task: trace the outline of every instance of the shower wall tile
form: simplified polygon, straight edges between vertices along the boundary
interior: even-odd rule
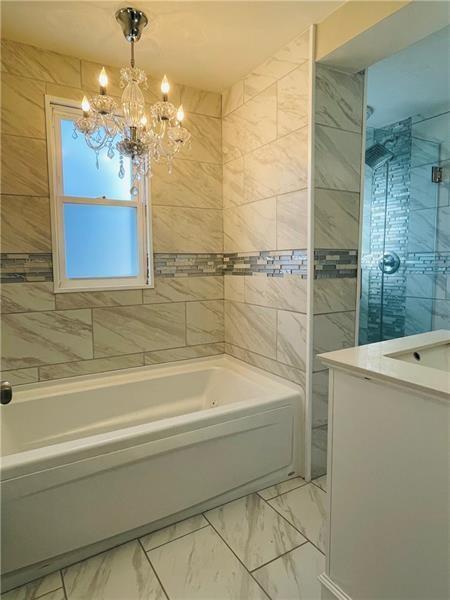
[[[433,307],[435,300],[424,298],[413,298],[407,297],[402,299],[402,304],[404,307],[405,317],[404,334],[407,336],[426,332],[432,330],[433,318]]]
[[[76,58],[67,56],[35,47],[8,40],[2,40],[1,45],[1,70],[10,74],[40,81],[44,81],[62,84],[75,87],[81,87],[80,70],[80,60]]]
[[[171,173],[165,164],[153,164],[153,176],[151,180],[151,197],[153,206],[172,206],[215,209],[222,209],[222,166],[210,163],[204,163],[196,161],[175,159]]]
[[[224,296],[225,300],[230,300],[238,302],[245,302],[245,277],[239,276],[228,275],[224,275]],[[269,279],[265,276],[263,276],[264,281]]]
[[[181,102],[185,111],[191,112],[208,116],[217,117],[221,117],[221,105],[222,99],[219,93],[207,91],[187,86],[180,86]]]
[[[356,310],[357,278],[333,278],[315,279],[313,286],[313,300],[314,314],[329,313]]]
[[[276,359],[276,351],[277,319],[276,310],[252,305],[248,304],[225,301],[225,341],[243,348],[263,355],[269,358]]]
[[[23,385],[38,382],[38,368],[24,368],[26,369],[8,370],[2,370],[1,375],[1,379],[9,382],[13,386]]]
[[[303,393],[306,383],[306,379],[305,372],[297,368],[287,365],[266,357],[259,354],[229,343],[225,343],[225,352],[236,358],[256,367],[300,385]],[[304,398],[302,398],[302,402],[304,402]]]
[[[7,369],[14,369],[85,359],[93,358],[91,310],[70,310],[66,311],[38,312],[17,314],[7,314],[2,317],[2,347],[3,367]]]
[[[361,140],[361,135],[359,134],[329,127],[317,125],[315,129],[315,186],[322,188],[359,192],[360,184]]]
[[[191,253],[222,252],[223,246],[223,233],[222,214],[221,210],[189,208],[155,206],[153,210],[153,252],[186,252]]]
[[[249,101],[228,115],[224,117],[222,124],[223,138],[223,147],[224,163],[237,158],[275,139],[277,135],[277,93],[276,86],[272,85]]]
[[[129,355],[105,358],[73,362],[54,365],[47,365],[39,368],[39,380],[42,381],[66,378],[106,372],[139,367],[144,365],[144,357],[143,353]]]
[[[0,236],[2,253],[51,253],[50,205],[49,198],[29,196],[2,195],[0,209],[1,221]]]
[[[316,68],[315,122],[319,124],[335,127],[343,130],[361,133],[362,125],[362,105],[364,78],[362,74],[349,74],[332,69],[317,63]]]
[[[277,114],[278,136],[285,135],[297,129],[304,127],[308,125],[309,111],[309,63],[305,62],[304,64],[288,74],[277,82]]]
[[[277,249],[307,248],[308,226],[308,190],[307,189],[285,194],[277,197]]]
[[[298,368],[302,370],[306,370],[307,342],[307,320],[305,315],[288,311],[279,310],[277,314],[278,319],[277,324],[277,361],[285,363]]]
[[[411,297],[428,298],[432,298],[437,297],[436,281],[437,277],[435,273],[419,273],[409,272],[406,278],[406,295]]]
[[[245,280],[245,301],[252,304],[306,313],[307,280],[295,275],[286,275],[283,277],[268,277],[263,274],[243,277],[232,277],[232,279]]]
[[[244,80],[244,100],[251,98],[305,62],[309,57],[309,33],[306,31],[288,44],[275,54],[269,58],[251,72]]]
[[[247,201],[270,197],[302,189],[307,186],[308,164],[308,128],[305,127],[270,143],[246,155],[244,162],[244,176],[245,196]]]
[[[224,210],[224,252],[245,252],[257,250],[270,250],[276,247],[276,198],[269,198],[240,206]]]
[[[143,300],[144,304],[149,304],[205,300],[214,300],[223,299],[224,289],[223,278],[218,276],[208,276],[200,277],[184,277],[164,278],[156,277],[154,282],[155,288],[148,288],[143,290]]]
[[[221,132],[222,128],[220,119],[192,113],[186,113],[184,125],[190,132],[192,136],[191,141],[191,150],[187,153],[181,154],[180,159],[186,158],[186,159],[218,164],[222,164],[221,139]]]
[[[47,153],[45,140],[3,135],[2,139],[1,174],[1,186],[3,194],[30,196],[48,196]]]
[[[348,192],[324,189],[316,189],[315,193],[314,202],[315,211],[314,214],[314,242],[316,248],[357,249],[359,244],[359,193]]]
[[[222,97],[222,116],[224,117],[228,114],[236,109],[243,104],[244,100],[244,81],[240,80],[231,86],[223,92]]]
[[[94,358],[123,354],[130,354],[143,351],[157,350],[185,345],[185,303],[172,303],[170,304],[148,305],[138,305],[131,307],[97,308],[93,309]]]
[[[48,311],[55,310],[55,296],[53,292],[53,282],[38,282],[34,283],[19,283],[3,284],[0,289],[1,307],[2,314],[13,313],[19,313],[35,311]]]
[[[435,209],[438,203],[438,194],[441,188],[431,181],[431,165],[413,167],[410,172],[410,210],[431,209]],[[437,157],[435,162],[438,161]]]
[[[432,330],[446,329],[446,330],[450,329],[450,300],[435,300],[433,304],[432,313]]]
[[[447,252],[450,250],[450,206],[444,206],[439,208],[437,216],[436,243],[436,251]]]
[[[200,302],[189,302],[186,306],[186,321],[187,345],[206,344],[216,342],[222,342],[224,339],[224,304],[223,300],[212,300]]]
[[[61,293],[56,295],[56,308],[59,310],[115,306],[122,306],[133,305],[142,303],[142,290],[117,290],[105,291],[79,292]]]
[[[244,162],[243,157],[230,161],[223,165],[223,208],[229,208],[245,203],[244,190]]]
[[[323,314],[314,316],[313,325],[314,335],[313,348],[315,356],[313,370],[316,371],[327,369],[316,355],[322,353],[341,349],[351,347],[355,345],[355,311],[348,312],[339,312],[328,314]]]
[[[315,428],[320,426],[327,425],[328,419],[328,374],[329,376],[328,370],[319,372],[313,373],[312,380],[312,427]]]
[[[145,364],[148,365],[158,364],[183,360],[214,356],[224,353],[224,342],[217,342],[215,343],[210,343],[158,351],[146,352],[144,355]]]
[[[437,231],[436,230],[436,209],[424,209],[412,211],[409,216],[407,248],[408,252],[433,252],[435,249]]]
[[[45,139],[45,118],[44,105],[45,83],[40,81],[29,80],[11,75],[7,73],[1,73],[2,96],[1,117],[2,133],[4,134],[24,136],[28,137]]]

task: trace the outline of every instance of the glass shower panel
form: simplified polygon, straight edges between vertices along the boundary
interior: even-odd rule
[[[405,322],[405,336],[428,331],[433,329],[432,319],[437,273],[435,268],[436,256],[436,241],[438,206],[438,184],[432,181],[432,167],[439,167],[440,153],[440,143],[431,139],[426,139],[424,135],[429,135],[429,129],[423,127],[423,121],[412,126],[410,191],[406,275]]]
[[[363,219],[363,239],[361,253],[360,345],[441,328],[450,328],[450,283],[449,279],[450,245],[450,111],[428,119],[414,120],[410,118],[380,129],[367,129],[367,141]],[[384,152],[388,155],[384,162],[373,164],[373,157]]]

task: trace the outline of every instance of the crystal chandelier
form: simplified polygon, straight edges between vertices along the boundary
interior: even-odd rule
[[[87,145],[97,154],[97,169],[99,152],[106,147],[108,157],[113,158],[117,150],[120,158],[119,178],[125,177],[124,157],[130,157],[132,168],[132,196],[137,196],[139,180],[143,177],[151,174],[152,161],[167,163],[170,172],[174,156],[185,147],[189,149],[191,135],[187,129],[182,126],[184,115],[183,107],[176,108],[168,99],[170,85],[165,75],[161,83],[162,100],[151,106],[147,117],[145,106],[145,100],[141,89],[147,89],[147,76],[143,70],[135,66],[134,45],[140,39],[142,31],[148,22],[146,15],[141,11],[129,7],[118,10],[115,16],[122,28],[125,38],[131,45],[131,53],[130,66],[120,69],[120,84],[123,89],[120,107],[115,99],[107,94],[108,77],[104,68],[100,71],[99,80],[100,89],[98,94],[88,98],[84,96],[81,106],[84,114],[75,122],[74,137],[80,133],[84,135]]]

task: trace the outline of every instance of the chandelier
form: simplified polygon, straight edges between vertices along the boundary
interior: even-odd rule
[[[131,196],[137,196],[140,178],[151,175],[152,162],[166,162],[170,173],[174,156],[184,148],[189,148],[191,135],[187,129],[182,126],[184,115],[183,107],[176,108],[169,100],[170,85],[165,75],[161,84],[162,100],[152,105],[146,115],[145,99],[142,90],[147,88],[147,76],[143,70],[135,66],[134,48],[148,22],[146,15],[141,11],[129,7],[118,10],[115,16],[122,28],[124,36],[131,46],[130,66],[120,69],[120,85],[123,90],[120,107],[115,99],[107,94],[108,77],[103,66],[99,76],[99,94],[90,97],[84,96],[81,106],[83,114],[75,123],[74,137],[81,133],[84,137],[88,146],[96,153],[98,166],[98,154],[105,148],[110,159],[118,152],[120,157],[119,178],[125,177],[124,157],[130,158],[132,169],[132,179]]]

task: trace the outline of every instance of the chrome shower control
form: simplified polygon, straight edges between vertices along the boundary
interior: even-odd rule
[[[394,252],[387,252],[389,253],[384,253],[380,260],[378,264],[379,268],[383,273],[388,274],[392,274],[396,272],[399,268],[400,264],[400,259],[398,255]]]

